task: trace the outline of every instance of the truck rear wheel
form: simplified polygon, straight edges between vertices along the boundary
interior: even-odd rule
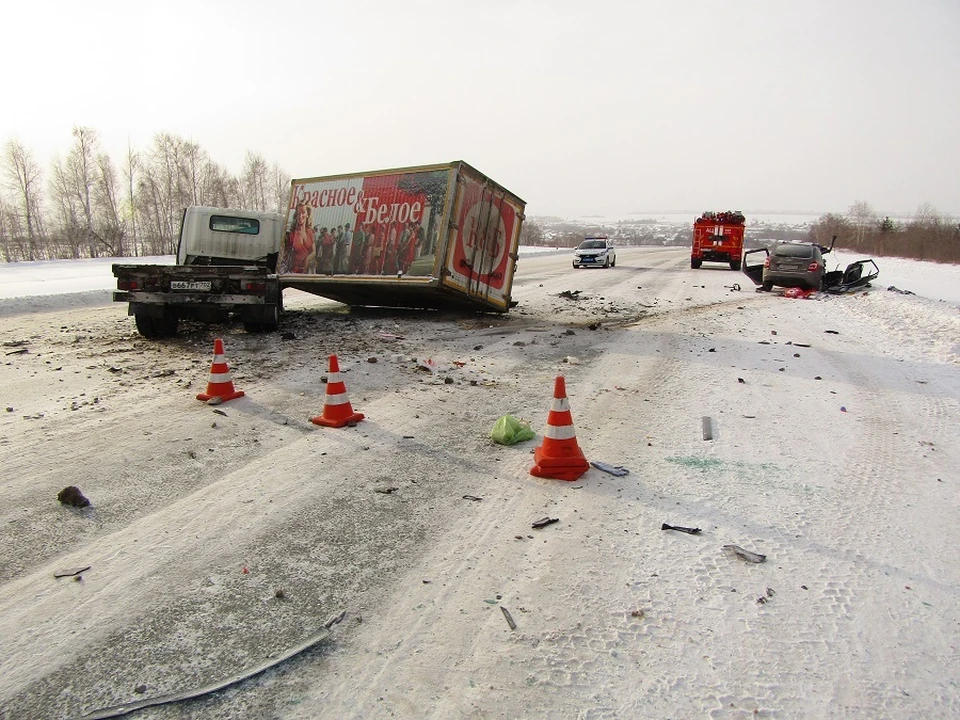
[[[694,269],[698,269],[700,268],[702,264],[702,260],[698,258],[691,258],[691,268]]]
[[[737,260],[730,260],[730,266],[731,270],[737,271],[741,271],[741,262],[738,258]]]
[[[135,313],[135,321],[138,332],[144,337],[150,339],[155,339],[175,336],[178,328],[178,316],[165,314],[160,317],[153,317],[143,313]]]

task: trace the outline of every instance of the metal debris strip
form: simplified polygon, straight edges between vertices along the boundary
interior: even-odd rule
[[[679,526],[673,526],[663,522],[661,530],[670,530],[682,532],[688,534],[697,535],[701,533],[701,528],[691,528]]]
[[[590,461],[590,464],[597,469],[615,476],[625,476],[629,474],[629,471],[621,466],[613,466],[600,461]]]
[[[309,649],[330,635],[330,626],[342,619],[346,611],[343,611],[320,630],[296,646],[278,656],[224,680],[215,682],[193,690],[172,693],[142,700],[99,709],[81,717],[77,720],[99,720],[123,716],[144,708],[173,703],[194,698],[213,693],[257,675]]]
[[[91,566],[85,566],[77,569],[60,571],[61,572],[54,573],[54,578],[72,577],[79,575],[84,572],[91,569]]]
[[[551,518],[547,516],[540,519],[532,523],[531,527],[534,529],[538,529],[542,528],[559,521],[559,518]]]
[[[763,563],[766,559],[766,555],[751,552],[737,545],[724,545],[723,549],[731,552],[747,562],[756,563]]]
[[[704,441],[713,440],[712,420],[709,416],[702,416],[702,433]]]
[[[510,613],[504,606],[500,606],[500,608],[510,629],[515,631],[517,626]]]

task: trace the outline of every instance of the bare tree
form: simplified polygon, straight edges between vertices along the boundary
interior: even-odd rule
[[[810,240],[820,245],[829,246],[836,235],[838,245],[848,247],[855,241],[856,231],[850,222],[842,216],[828,213],[817,220],[811,227],[809,232]]]
[[[291,187],[291,178],[289,174],[283,171],[276,162],[271,167],[271,183],[272,197],[271,199],[273,206],[264,209],[274,210],[284,216],[290,203]]]
[[[527,219],[522,225],[519,243],[522,245],[541,245],[544,239],[544,233],[540,225],[535,222]]]
[[[138,209],[137,197],[135,189],[141,168],[140,156],[128,142],[128,147],[126,161],[123,168],[125,184],[125,189],[127,193],[123,215],[129,226],[129,235],[132,252],[134,256],[143,255],[137,217]]]
[[[84,225],[80,218],[83,214],[82,207],[75,192],[74,177],[59,157],[54,157],[52,164],[52,173],[49,190],[49,197],[53,206],[53,234],[58,247],[54,255],[62,257],[79,258],[83,255],[81,251],[84,240]]]
[[[96,166],[95,183],[93,189],[93,203],[94,231],[96,239],[110,256],[120,257],[126,255],[127,227],[121,216],[119,200],[119,187],[115,169],[107,153],[99,153],[96,158]]]
[[[42,213],[42,174],[39,166],[25,147],[19,141],[11,140],[6,143],[3,157],[5,184],[13,197],[12,210],[9,214],[13,226],[12,230],[21,236],[20,243],[23,249],[21,257],[28,260],[42,259],[45,253],[45,226]]]
[[[0,195],[0,251],[5,262],[11,262],[18,259],[12,236],[10,218],[9,220],[10,211],[3,197]]]
[[[866,201],[857,201],[850,208],[849,214],[855,229],[854,247],[860,249],[864,247],[866,236],[877,224],[877,215]]]
[[[269,204],[272,204],[272,198],[268,201],[268,189],[270,185],[268,164],[262,156],[248,150],[240,177],[240,183],[243,195],[243,207],[247,209],[267,210]]]

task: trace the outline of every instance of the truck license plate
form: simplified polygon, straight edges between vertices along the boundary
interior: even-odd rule
[[[211,281],[171,281],[171,289],[174,290],[202,291],[210,291],[212,286]]]

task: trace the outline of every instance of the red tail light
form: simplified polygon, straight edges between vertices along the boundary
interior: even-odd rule
[[[139,283],[134,280],[118,280],[118,289],[125,291],[133,291],[139,289]]]
[[[815,272],[819,269],[819,264],[815,261],[809,264],[807,268],[808,272]]]
[[[249,282],[244,284],[244,290],[248,292],[258,293],[266,291],[266,284],[258,282]]]
[[[763,265],[764,268],[769,268],[770,266],[770,260],[769,256],[765,258]]]

